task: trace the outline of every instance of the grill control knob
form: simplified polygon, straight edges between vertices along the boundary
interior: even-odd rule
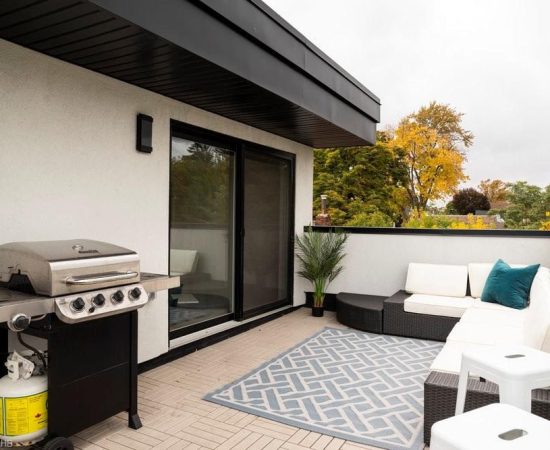
[[[136,300],[139,299],[142,293],[140,288],[136,287],[132,289],[131,289],[129,293],[129,295],[132,300]]]
[[[93,298],[92,302],[95,306],[100,307],[104,305],[105,303],[105,298],[103,294],[98,294]]]
[[[29,316],[20,312],[12,317],[8,323],[8,327],[13,331],[18,332],[25,330],[30,324],[31,320]]]
[[[111,298],[113,302],[117,304],[122,302],[124,299],[124,293],[120,290],[119,290],[112,294]]]
[[[80,297],[78,297],[70,303],[70,308],[75,312],[80,312],[84,310],[85,306],[85,301]]]

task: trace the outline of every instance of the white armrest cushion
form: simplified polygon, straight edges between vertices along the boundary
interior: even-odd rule
[[[527,316],[525,322],[525,345],[538,349],[546,348],[544,351],[550,351],[550,335],[548,331],[550,324],[550,274],[547,268],[540,268],[532,283],[530,294],[530,303],[528,308],[526,308]]]
[[[468,271],[467,266],[457,265],[410,263],[408,270],[406,284],[405,288],[408,293],[417,294],[438,295],[456,297],[466,297]]]
[[[545,352],[550,353],[550,326],[548,327],[547,327],[544,339],[540,349]]]

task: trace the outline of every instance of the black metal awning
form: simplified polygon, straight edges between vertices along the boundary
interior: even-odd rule
[[[41,0],[5,0],[0,3],[0,37],[40,52],[290,139],[313,147],[350,146],[373,143],[380,110],[380,100],[319,50],[260,0]]]

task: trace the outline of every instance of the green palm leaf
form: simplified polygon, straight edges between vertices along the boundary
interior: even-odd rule
[[[342,261],[345,256],[344,248],[348,237],[345,233],[329,231],[327,232],[315,232],[310,228],[300,236],[296,236],[296,254],[299,264],[299,275],[312,283],[314,291],[314,307],[322,307],[324,299],[324,295],[329,284],[342,272],[343,268]]]

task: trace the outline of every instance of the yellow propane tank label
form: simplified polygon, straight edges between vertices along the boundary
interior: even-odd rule
[[[29,434],[43,429],[47,427],[47,391],[40,393],[24,397],[4,398],[2,423],[5,422],[5,432],[1,433],[7,436],[15,436]]]

